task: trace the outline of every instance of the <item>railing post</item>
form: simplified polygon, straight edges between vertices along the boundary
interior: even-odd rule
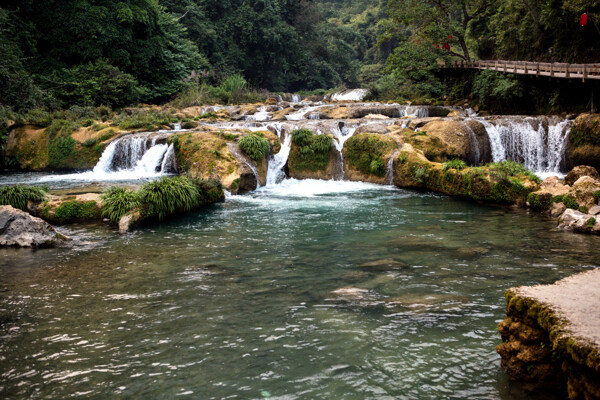
[[[550,68],[550,76],[553,77],[554,77],[554,63],[551,63]]]
[[[524,65],[524,74],[527,75],[528,75],[528,62],[525,62]]]
[[[537,63],[536,76],[539,76],[540,72],[540,64],[539,62]]]
[[[585,81],[587,77],[587,65],[585,64],[583,64],[583,73],[582,82],[586,82]]]
[[[566,67],[565,77],[568,78],[570,78],[570,65],[572,64],[567,64]]]

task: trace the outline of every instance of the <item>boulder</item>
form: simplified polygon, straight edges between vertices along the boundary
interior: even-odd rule
[[[592,178],[597,181],[600,181],[600,176],[595,168],[590,166],[577,166],[570,171],[567,175],[564,180],[565,184],[572,186],[577,180],[584,176],[588,176]]]
[[[442,141],[445,146],[449,148],[449,152],[454,154],[464,161],[471,165],[477,165],[491,160],[491,146],[487,134],[482,124],[479,128],[477,120],[469,124],[459,121],[441,120],[439,121],[432,121],[423,126],[422,131],[432,138],[437,138]]]
[[[554,203],[551,207],[549,211],[551,217],[553,218],[557,218],[561,216],[566,210],[567,208],[564,203],[560,202],[561,203]]]
[[[600,191],[600,182],[588,176],[582,176],[574,183],[568,195],[574,198],[577,202],[580,207],[585,207],[589,209],[595,205],[597,201],[594,195],[597,191]]]
[[[568,193],[570,189],[570,187],[562,183],[562,182],[557,176],[551,176],[546,179],[540,184],[541,190],[535,193],[548,193],[553,196],[559,196],[564,195]]]
[[[595,233],[600,233],[600,222],[592,215],[586,214],[572,209],[568,209],[560,216],[558,229],[578,232]]]
[[[136,209],[129,212],[122,217],[119,221],[119,233],[124,234],[130,231],[133,227],[135,225],[142,219],[140,211]]]
[[[407,264],[396,260],[391,258],[386,259],[377,260],[360,265],[359,268],[363,269],[372,270],[383,270],[383,271],[403,268],[408,266]]]
[[[595,216],[600,214],[600,206],[597,205],[592,207],[588,210],[588,214],[593,215]]]
[[[62,244],[69,239],[65,236],[57,232],[51,225],[39,218],[34,217],[20,210],[16,209],[11,206],[0,206],[0,246],[21,247],[54,247]]]

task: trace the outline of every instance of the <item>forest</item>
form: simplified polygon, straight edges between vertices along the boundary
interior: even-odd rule
[[[464,97],[468,92],[477,96],[483,105],[517,98],[529,89],[519,79],[487,73],[464,77],[447,77],[440,73],[441,66],[454,60],[487,59],[512,59],[532,61],[595,62],[600,54],[600,2],[590,0],[255,0],[5,0],[0,10],[0,104],[3,114],[39,108],[53,110],[79,106],[106,106],[117,108],[143,103],[160,104],[179,99],[184,106],[191,94],[195,103],[254,101],[263,93],[312,91],[317,93],[338,87],[368,87],[373,100],[418,100]],[[590,19],[584,27],[580,24],[583,13]]]

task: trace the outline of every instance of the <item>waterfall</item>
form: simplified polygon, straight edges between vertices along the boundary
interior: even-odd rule
[[[478,119],[486,127],[492,150],[492,157],[495,162],[511,160],[523,163],[530,170],[539,174],[546,174],[551,173],[560,175],[571,125],[571,121],[567,120],[558,121],[547,117],[534,118],[530,117],[521,120],[507,119],[501,119],[490,121],[483,119]]]
[[[247,121],[267,121],[271,119],[272,118],[270,114],[267,110],[267,107],[263,106],[258,108],[258,109],[254,114],[250,116],[246,116],[245,119]]]
[[[331,98],[332,101],[360,101],[365,98],[369,91],[366,89],[352,89],[354,90],[349,90],[333,94]]]
[[[301,101],[301,96],[296,94],[292,94],[291,97],[292,98],[291,103],[300,103]]]
[[[357,126],[349,126],[344,122],[339,122],[337,128],[333,130],[334,135],[337,140],[334,140],[334,144],[339,153],[341,162],[341,175],[340,179],[343,180],[345,175],[344,161],[343,154],[343,149],[345,142],[353,136],[357,129]]]
[[[288,160],[291,147],[292,138],[291,135],[283,130],[281,125],[274,125],[281,143],[281,147],[280,151],[269,159],[266,183],[267,186],[271,185],[275,185],[281,182],[285,177],[283,170]]]
[[[395,159],[398,155],[400,151],[401,150],[396,150],[393,154],[388,161],[387,166],[385,181],[387,185],[393,185],[394,183],[393,179],[394,177],[394,165]]]
[[[308,119],[313,120],[320,120],[320,114],[318,113],[312,113],[310,114]]]
[[[157,144],[158,136],[153,137],[140,135],[130,135],[115,140],[107,146],[93,170],[94,175],[106,177],[110,174],[117,178],[120,172],[126,179],[154,176],[177,171],[176,159],[173,145],[161,144]]]

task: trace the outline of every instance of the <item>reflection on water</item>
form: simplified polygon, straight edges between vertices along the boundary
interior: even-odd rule
[[[191,398],[350,398],[355,399],[438,398],[535,398],[518,385],[508,382],[494,349],[500,339],[495,327],[504,315],[504,290],[510,286],[550,282],[597,265],[600,238],[552,231],[553,223],[519,210],[489,207],[440,196],[366,184],[305,181],[288,181],[281,186],[269,187],[129,236],[118,236],[105,227],[73,227],[69,233],[83,243],[70,250],[0,250],[0,396],[12,398],[120,397],[171,398],[179,395]]]

